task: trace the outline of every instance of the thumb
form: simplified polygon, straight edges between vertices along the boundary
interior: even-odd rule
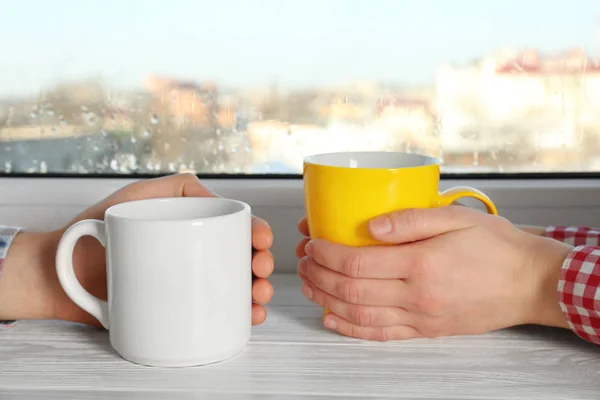
[[[400,244],[423,240],[449,232],[470,227],[476,224],[477,217],[480,212],[466,207],[454,206],[446,206],[438,208],[419,209],[415,208],[398,211],[376,217],[369,222],[369,230],[373,238],[383,242]]]

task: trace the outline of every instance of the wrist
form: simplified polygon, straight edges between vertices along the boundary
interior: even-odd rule
[[[54,264],[54,260],[57,242],[52,233],[20,232],[13,240],[6,257],[0,283],[0,320],[7,319],[48,319],[53,318],[53,283],[56,279],[56,274],[51,268]]]
[[[563,264],[572,247],[563,243],[549,238],[541,237],[537,237],[533,239],[532,250],[531,276],[533,277],[533,281],[529,288],[531,296],[531,306],[529,310],[529,315],[527,323],[555,327],[568,328],[567,319],[560,307],[560,297],[558,289],[558,283],[560,279]]]
[[[530,234],[537,236],[545,236],[546,228],[541,227],[537,226],[522,225],[518,225],[518,228],[523,231]]]

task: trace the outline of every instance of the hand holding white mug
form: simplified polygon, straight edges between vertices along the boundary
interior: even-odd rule
[[[216,197],[192,174],[177,174],[160,178],[138,181],[116,191],[108,197],[82,212],[64,227],[56,231],[40,233],[32,232],[23,232],[15,237],[4,265],[0,282],[0,320],[25,319],[56,319],[84,323],[99,326],[99,321],[75,304],[65,293],[57,279],[54,260],[58,242],[68,227],[84,219],[103,219],[105,211],[113,205],[135,200],[170,197]],[[274,270],[273,258],[269,250],[273,241],[272,231],[267,223],[259,218],[252,218],[252,247],[254,248],[252,260],[253,283],[252,288],[252,321],[254,325],[263,323],[266,318],[266,310],[263,304],[268,303],[273,295],[273,288],[267,279]],[[76,245],[73,260],[76,275],[83,287],[93,295],[104,300],[107,298],[107,283],[104,247],[92,237],[83,237]]]
[[[299,273],[304,283],[301,291],[312,301],[331,311],[324,319],[325,326],[347,336],[373,340],[391,340],[481,333],[527,323],[564,327],[568,327],[559,305],[557,286],[561,265],[570,247],[560,242],[530,234],[519,229],[505,219],[464,207],[450,206],[441,208],[404,210],[376,218],[369,223],[369,230],[376,239],[393,245],[388,246],[348,247],[318,239],[310,241],[307,237],[298,245]],[[306,220],[301,220],[299,227],[304,236],[309,236]]]

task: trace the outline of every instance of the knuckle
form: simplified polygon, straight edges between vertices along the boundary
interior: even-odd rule
[[[369,326],[372,321],[372,316],[370,312],[366,307],[362,306],[354,306],[351,315],[353,322],[360,326]]]
[[[325,296],[320,293],[316,293],[319,291],[314,291],[313,296],[313,301],[317,304],[327,309],[332,309],[329,299]]]
[[[392,225],[395,231],[401,229],[418,230],[422,224],[422,220],[420,212],[416,209],[408,209],[400,214],[394,214],[395,218],[392,216]]]
[[[438,327],[430,327],[423,332],[423,336],[427,338],[437,338],[443,336],[442,330]]]
[[[351,325],[350,325],[348,329],[348,336],[356,338],[361,338],[360,333],[360,332],[357,326]]]
[[[358,304],[360,300],[360,290],[359,285],[357,281],[353,279],[346,279],[338,284],[338,293],[341,299],[353,304]]]
[[[180,173],[177,173],[177,176],[180,181],[185,182],[192,182],[198,180],[197,176],[196,175],[189,172],[184,172]]]
[[[434,273],[435,273],[434,262],[429,252],[423,251],[419,251],[414,255],[414,259],[412,261],[412,269],[414,274],[423,279],[431,278]]]
[[[376,336],[376,340],[382,342],[386,342],[390,341],[394,339],[393,336],[394,336],[391,330],[386,327],[383,327],[379,328]]]
[[[420,324],[421,326],[419,331],[421,335],[427,338],[435,338],[439,337],[444,336],[444,331],[439,320],[435,318],[425,318]]]
[[[493,226],[494,226],[498,229],[504,229],[510,227],[514,227],[514,224],[507,219],[507,218],[500,216],[494,216],[494,218],[491,218],[490,221],[492,225]],[[488,217],[488,214],[484,216]]]
[[[324,253],[322,243],[320,240],[310,240],[306,243],[310,243],[309,248],[310,248],[310,252],[309,253],[311,258],[312,258],[317,262],[323,265],[327,264],[326,263],[325,260],[323,256]]]
[[[434,293],[426,291],[421,291],[415,297],[415,308],[419,311],[427,315],[434,315],[438,313],[442,307],[442,304],[439,298]]]
[[[346,275],[351,277],[356,278],[360,277],[363,269],[364,259],[364,255],[359,251],[352,251],[348,256],[345,262],[342,272]]]

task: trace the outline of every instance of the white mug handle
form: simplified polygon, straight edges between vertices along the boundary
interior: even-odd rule
[[[109,315],[107,302],[99,299],[85,290],[78,280],[75,274],[73,264],[73,252],[76,244],[79,239],[84,236],[91,236],[97,239],[104,247],[106,246],[105,225],[103,221],[89,219],[81,221],[69,227],[63,235],[58,245],[56,256],[56,269],[59,281],[64,290],[73,302],[96,318],[107,330],[109,327]]]

